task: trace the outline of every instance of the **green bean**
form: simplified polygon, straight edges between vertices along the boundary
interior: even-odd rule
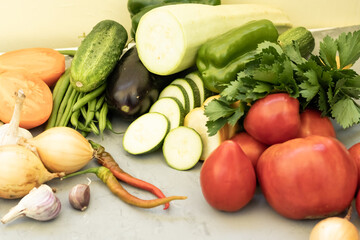
[[[74,112],[71,115],[70,122],[75,129],[79,128],[78,127],[79,120],[80,114],[80,110],[78,110]]]
[[[59,126],[67,126],[68,123],[72,114],[72,110],[71,112],[72,107],[75,102],[77,98],[80,93],[74,89],[74,90],[71,95],[69,99],[68,104],[65,109],[64,114],[63,114],[61,119],[59,123]]]
[[[86,138],[88,136],[89,132],[85,131],[82,131],[80,132],[82,136]]]
[[[85,126],[82,122],[78,122],[78,129],[84,132],[88,132],[88,133],[92,132],[92,129],[89,127],[85,127]]]
[[[85,119],[85,126],[88,126],[89,124],[93,119],[95,114],[95,110],[96,104],[97,103],[96,99],[97,98],[93,99],[89,102],[88,101],[88,106],[87,113]]]
[[[85,119],[87,114],[87,110],[85,106],[82,106],[80,109],[81,114],[84,119]]]
[[[58,52],[64,55],[67,55],[72,57],[75,56],[76,52],[76,50],[72,50],[68,49],[70,50],[58,50]]]
[[[95,114],[95,118],[99,121],[100,116],[100,112],[98,111],[96,111]]]
[[[106,118],[106,125],[105,129],[107,129],[116,134],[122,134],[125,132],[115,132],[113,129],[112,124],[109,118],[107,116]],[[98,110],[96,113],[95,111],[95,116],[98,121],[99,121],[100,117],[100,113]]]
[[[80,94],[79,94],[77,99],[76,102],[82,98],[85,94],[86,93],[80,92]]]
[[[98,118],[99,123],[99,127],[100,135],[102,136],[104,129],[105,131],[106,126],[106,122],[108,111],[108,106],[106,102],[105,101],[100,111],[99,120]]]
[[[68,104],[69,99],[72,94],[75,90],[71,85],[72,84],[69,84],[64,97],[62,100],[60,105],[58,111],[56,119],[55,126],[59,126],[60,121],[64,113],[65,109]]]
[[[89,125],[89,126],[94,134],[97,135],[99,135],[99,130],[93,121],[91,121]]]
[[[79,125],[79,130],[89,130],[87,131],[92,132],[96,135],[99,135],[99,131],[97,127],[96,126],[95,122],[92,120],[89,124],[89,126],[85,126],[84,124],[80,122],[77,124],[79,124],[78,127]],[[84,105],[83,107],[80,108],[80,111],[83,118],[86,118],[87,114],[87,110]]]
[[[48,120],[46,125],[46,129],[48,129],[55,126],[59,108],[70,83],[70,74],[69,70],[66,70],[65,72],[60,78],[57,82],[54,88],[53,93],[53,107],[52,112]]]
[[[106,128],[113,132],[113,129],[111,121],[107,118],[106,121]]]
[[[106,84],[102,84],[101,86],[94,90],[86,94],[80,99],[76,102],[72,109],[73,112],[79,109],[93,99],[99,96],[103,93],[106,87]]]
[[[105,94],[104,94],[97,100],[95,110],[96,111],[100,110],[104,102],[105,98]]]
[[[64,95],[68,85],[70,82],[70,70],[69,68],[65,70],[65,71],[60,77],[56,83],[52,93],[53,95],[53,99],[54,101],[57,96],[57,95],[61,89],[62,94],[63,95]],[[62,97],[60,98],[61,100],[63,96]]]

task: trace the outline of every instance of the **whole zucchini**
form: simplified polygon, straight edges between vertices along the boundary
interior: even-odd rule
[[[152,72],[159,75],[168,75],[176,73],[195,65],[196,55],[201,45],[218,36],[234,28],[253,20],[267,19],[273,22],[279,32],[289,28],[291,24],[286,14],[281,10],[264,5],[254,4],[227,4],[214,6],[202,4],[185,4],[169,5],[163,6],[153,9],[142,16],[137,28],[135,38],[140,59],[147,69]]]
[[[88,92],[95,89],[105,82],[106,79],[113,69],[121,56],[123,49],[128,39],[127,32],[123,26],[115,21],[111,20],[103,20],[94,26],[94,27],[81,43],[73,59],[71,66],[71,85],[77,90],[81,92]]]
[[[171,82],[163,79],[158,79],[157,76],[149,72],[144,66],[139,59],[136,47],[132,47],[123,55],[111,74],[108,76],[106,92],[106,100],[111,111],[124,118],[132,120],[146,112],[147,112],[151,105],[158,99],[159,93],[165,86]]]
[[[219,5],[221,4],[221,0],[128,0],[127,6],[130,14],[132,16],[138,13],[144,8],[145,8],[149,6],[165,4],[170,3],[195,3],[211,5]]]
[[[295,28],[291,28],[279,35],[278,40],[278,42],[283,49],[284,49],[289,45],[293,44],[293,40],[294,41],[298,44],[301,55],[305,58],[308,58],[314,49],[315,45],[315,40],[312,34],[309,30],[304,27],[293,27]]]

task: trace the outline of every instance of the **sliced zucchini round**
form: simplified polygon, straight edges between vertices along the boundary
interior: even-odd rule
[[[200,98],[200,105],[202,104],[205,99],[205,90],[203,81],[200,76],[198,72],[193,72],[188,74],[184,77],[187,79],[191,79],[196,85],[198,89]]]
[[[185,111],[185,114],[189,112],[190,111],[189,102],[189,97],[185,89],[181,85],[175,84],[170,84],[161,91],[159,95],[159,99],[165,97],[173,97],[179,100],[181,103]]]
[[[184,118],[185,116],[185,112],[180,101],[173,97],[165,97],[158,99],[151,107],[149,111],[150,112],[156,112],[164,114],[168,119],[170,122],[170,130],[182,125],[183,125]]]
[[[173,168],[179,170],[187,170],[193,168],[200,159],[202,152],[203,147],[201,138],[199,134],[193,129],[188,127],[183,126],[179,126],[169,132],[165,138],[162,149],[164,157],[168,165]]]
[[[179,79],[175,79],[171,84],[176,84],[182,86],[185,90],[186,91],[189,98],[189,110],[191,110],[196,107],[200,106],[200,100],[199,91],[195,83],[190,79],[182,78],[177,78]]]
[[[170,123],[166,116],[160,113],[155,112],[151,112],[143,115],[138,118],[131,123],[126,130],[123,137],[123,146],[124,150],[131,154],[136,155],[148,153],[156,150],[160,148],[166,135],[167,135],[170,129]]]

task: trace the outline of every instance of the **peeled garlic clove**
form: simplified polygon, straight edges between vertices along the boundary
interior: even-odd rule
[[[40,221],[47,221],[53,219],[59,215],[61,208],[61,203],[53,191],[48,185],[43,184],[36,188],[32,189],[28,194],[21,199],[19,203],[8,212],[0,221],[4,224],[10,222],[20,217],[24,216]]]
[[[72,207],[78,210],[82,211],[86,210],[89,204],[90,200],[90,189],[89,184],[90,186],[90,180],[88,184],[78,184],[74,186],[71,190],[69,194],[69,201]]]

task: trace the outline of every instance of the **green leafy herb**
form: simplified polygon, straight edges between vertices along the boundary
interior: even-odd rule
[[[280,92],[285,92],[298,99],[302,109],[310,107],[319,109],[323,115],[335,119],[344,129],[360,122],[360,106],[355,100],[360,99],[360,76],[354,71],[349,69],[360,57],[360,30],[352,33],[343,33],[336,39],[326,36],[320,44],[319,55],[313,55],[308,59],[302,58],[298,46],[295,42],[283,50],[277,43],[264,42],[259,45],[253,60],[248,63],[243,71],[239,72],[236,80],[232,82],[220,93],[221,97],[210,102],[204,110],[209,119],[207,123],[209,135],[213,135],[227,123],[234,125],[245,116],[246,112],[253,102],[270,94]],[[234,102],[240,102],[239,107],[233,107]]]

